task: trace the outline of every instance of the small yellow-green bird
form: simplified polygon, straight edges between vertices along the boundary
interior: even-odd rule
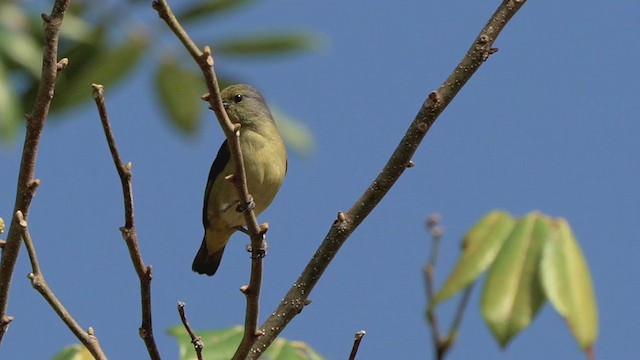
[[[244,162],[249,192],[252,196],[255,204],[254,213],[258,215],[269,206],[282,185],[287,169],[287,161],[285,145],[277,129],[271,113],[260,93],[251,86],[240,84],[229,86],[221,92],[222,101],[231,122],[241,124],[239,140]],[[203,223],[205,230],[204,238],[192,265],[192,270],[200,274],[214,275],[220,264],[224,250],[232,234],[240,227],[245,225],[244,215],[236,209],[240,203],[235,186],[224,177],[233,173],[236,165],[231,157],[226,139],[221,146],[210,170],[204,196]]]

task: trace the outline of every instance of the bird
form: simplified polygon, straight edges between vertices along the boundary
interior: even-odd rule
[[[240,125],[239,141],[245,168],[248,190],[252,197],[256,217],[263,212],[272,202],[279,190],[287,173],[288,163],[285,145],[277,129],[271,113],[262,95],[253,87],[243,84],[237,84],[228,87],[221,91],[222,103],[231,122]],[[231,155],[227,140],[224,140],[210,169],[204,196],[203,212],[204,238],[191,266],[195,273],[213,276],[218,269],[226,246],[232,234],[246,225],[239,198],[234,184],[226,178],[235,172],[235,163]]]

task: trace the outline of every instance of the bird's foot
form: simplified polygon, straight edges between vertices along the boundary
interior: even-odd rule
[[[267,242],[264,240],[262,240],[260,248],[255,251],[255,253],[251,244],[248,244],[246,248],[247,252],[251,252],[252,254],[251,258],[254,259],[264,258],[267,254],[268,246]]]
[[[255,207],[255,203],[251,195],[249,195],[248,201],[244,204],[240,204],[236,207],[236,211],[242,213],[250,211],[254,209]]]

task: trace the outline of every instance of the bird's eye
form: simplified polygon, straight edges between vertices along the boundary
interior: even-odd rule
[[[233,99],[235,103],[240,103],[243,99],[243,95],[241,94],[236,94]]]

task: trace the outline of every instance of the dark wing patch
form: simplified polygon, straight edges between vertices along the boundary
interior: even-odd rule
[[[208,213],[207,209],[210,195],[213,185],[216,179],[225,167],[229,161],[230,157],[230,152],[227,140],[225,140],[221,146],[214,161],[213,162],[209,174],[205,191],[203,209],[203,224],[206,229],[208,226],[207,213]]]

